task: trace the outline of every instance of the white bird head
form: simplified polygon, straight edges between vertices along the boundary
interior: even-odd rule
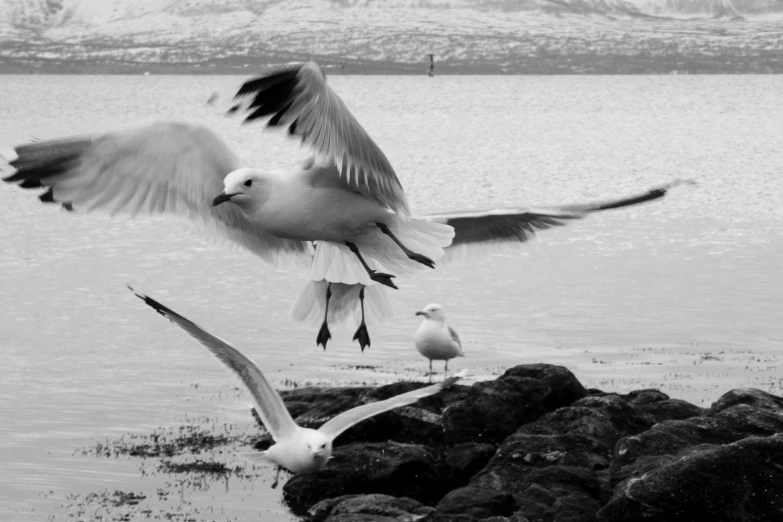
[[[420,315],[425,317],[425,319],[428,319],[440,321],[445,321],[445,314],[441,305],[434,303],[428,305],[422,310],[415,313],[416,316]]]
[[[240,168],[229,173],[224,179],[224,191],[213,199],[212,205],[216,206],[229,201],[243,208],[263,203],[266,198],[266,188],[268,177],[265,173],[256,169],[248,168]]]
[[[308,449],[314,461],[315,461],[319,468],[324,466],[331,456],[332,450],[332,438],[322,432],[315,430],[308,430],[305,436]]]

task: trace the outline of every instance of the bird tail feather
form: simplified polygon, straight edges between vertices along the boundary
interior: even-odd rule
[[[270,460],[265,451],[260,452],[248,452],[238,453],[238,456],[244,459],[252,462],[256,464],[276,464],[271,460]]]
[[[404,218],[397,216],[388,226],[391,232],[405,247],[414,252],[425,256],[435,261],[443,257],[445,248],[451,244],[454,236],[454,230],[451,226],[436,222]],[[386,270],[395,275],[403,275],[415,270],[424,270],[426,266],[408,258],[406,254],[388,237],[379,231],[375,234],[369,235],[359,245],[360,250],[375,260]]]
[[[324,317],[326,302],[326,292],[328,281],[309,281],[302,290],[295,301],[291,309],[291,316],[295,321],[302,322],[314,327],[320,325]],[[358,326],[361,319],[361,310],[359,304],[359,295],[362,285],[358,284],[332,283],[329,304],[329,314],[326,320],[331,324],[339,324],[348,320],[349,316],[353,316]],[[365,287],[364,307],[366,323],[370,325],[379,323],[393,316],[393,311],[387,296],[385,288],[379,285]]]
[[[352,285],[357,284],[372,285],[377,284],[372,281],[356,255],[346,246],[336,243],[320,241],[316,246],[310,269],[310,278],[316,281],[323,280]],[[370,255],[362,255],[371,269],[377,268]]]

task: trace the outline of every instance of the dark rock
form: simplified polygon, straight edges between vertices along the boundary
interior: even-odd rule
[[[601,396],[592,396],[581,399],[573,403],[573,407],[582,407],[595,409],[606,415],[616,430],[615,434],[616,440],[624,436],[636,434],[644,431],[648,429],[656,423],[655,419],[650,415],[646,413],[636,406],[628,402],[618,395],[614,394],[608,394]]]
[[[586,391],[573,373],[564,367],[546,364],[529,364],[514,367],[506,371],[500,380],[510,377],[516,377],[531,378],[542,381],[548,384],[551,390],[543,402],[545,407],[550,411],[570,404],[586,395]]]
[[[774,412],[783,413],[783,398],[768,393],[760,390],[759,389],[738,389],[732,390],[723,395],[713,404],[709,410],[709,415],[714,415],[726,409],[736,405],[743,404],[750,406],[756,409],[764,410]]]
[[[615,446],[611,470],[611,483],[614,484],[632,477],[638,477],[659,465],[669,461],[675,455],[685,448],[701,445],[718,445],[731,443],[749,436],[767,436],[783,431],[783,414],[753,408],[745,404],[740,404],[721,411],[713,416],[694,417],[683,420],[668,421],[658,424],[644,433],[622,439]]]
[[[424,503],[434,503],[447,493],[449,485],[447,478],[448,472],[440,457],[434,450],[424,446],[387,442],[383,443],[356,443],[335,448],[332,458],[324,469],[315,473],[295,475],[283,487],[285,501],[297,512],[305,511],[321,500],[346,495],[380,493],[400,497],[409,497]]]
[[[603,444],[607,449],[611,449],[619,438],[617,430],[607,416],[598,409],[578,406],[567,406],[544,415],[537,420],[520,427],[516,433],[544,435],[553,435],[557,436],[562,434],[579,435],[589,437]]]
[[[755,389],[730,391],[706,410],[653,389],[637,390],[624,395],[584,389],[566,368],[542,364],[515,366],[493,381],[453,387],[437,395],[357,424],[338,439],[331,462],[318,473],[293,477],[283,488],[286,501],[298,514],[310,507],[313,520],[320,522],[395,522],[419,520],[423,522],[579,522],[721,520],[731,521],[783,520],[783,403],[783,399]],[[423,387],[424,383],[401,382],[379,388],[303,389],[284,394],[286,403],[301,426],[317,427],[346,409]]]
[[[452,482],[458,486],[466,484],[473,475],[483,468],[496,452],[496,447],[490,444],[472,443],[461,443],[446,450],[445,456],[446,464],[450,469],[452,473]]]
[[[415,500],[408,498],[399,498],[381,494],[372,494],[370,495],[347,495],[322,501],[313,506],[309,511],[312,522],[407,522],[420,519],[434,511],[434,508],[426,506]]]
[[[367,387],[343,387],[337,388],[309,387],[280,392],[284,403],[294,419],[304,427],[318,427],[322,424],[341,412],[351,408],[358,404],[362,396],[370,392],[371,388]]]
[[[595,499],[587,495],[580,493],[574,493],[558,498],[546,513],[546,520],[551,520],[554,522],[595,522],[597,512],[601,508],[601,504]]]
[[[705,414],[704,409],[682,400],[674,399],[669,399],[661,401],[636,405],[640,410],[652,416],[656,423],[663,422],[669,420],[681,420]]]
[[[656,423],[668,420],[679,420],[701,415],[705,413],[704,409],[690,403],[677,399],[670,399],[669,396],[657,389],[645,389],[641,390],[633,391],[622,397],[643,412],[651,415],[654,419]]]
[[[471,481],[472,485],[500,491],[512,492],[520,507],[517,513],[532,520],[544,520],[576,522],[595,521],[595,512],[600,506],[598,501],[602,496],[601,486],[594,471],[579,467],[554,465],[541,468],[519,464],[499,463],[495,465],[491,462]],[[587,508],[576,508],[584,503],[585,498],[592,499]],[[556,519],[554,513],[559,513]]]
[[[443,411],[443,422],[446,442],[450,444],[473,441],[495,443],[500,441],[515,431],[520,425],[534,420],[543,414],[559,407],[565,406],[585,395],[585,390],[572,374],[563,367],[539,364],[518,366],[510,369],[502,376],[494,381],[480,382],[473,385],[464,398],[449,406]]]
[[[626,395],[621,397],[632,404],[637,405],[648,404],[667,400],[671,397],[657,389],[643,389],[630,392]]]
[[[516,433],[504,441],[497,453],[488,466],[524,466],[544,467],[554,465],[573,466],[595,470],[607,468],[610,462],[611,452],[608,447],[591,437],[578,434],[567,433],[560,435],[532,435],[521,433]]]
[[[516,510],[517,506],[515,499],[511,494],[505,492],[473,486],[467,486],[450,492],[436,506],[436,515],[451,514],[458,514],[481,520],[493,516],[509,516]]]
[[[624,522],[634,520],[643,520],[653,522],[672,522],[702,520],[719,520],[723,522],[780,521],[783,510],[783,468],[783,436],[777,435],[768,437],[749,437],[735,443],[690,450],[637,478],[627,479],[618,485],[610,502],[599,511],[598,520],[602,522]]]

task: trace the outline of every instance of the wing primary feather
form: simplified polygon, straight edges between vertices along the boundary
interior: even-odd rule
[[[285,68],[261,77],[246,81],[239,89],[234,98],[236,99],[267,88],[281,82],[295,78],[302,66],[294,66],[296,67]]]
[[[331,437],[335,438],[344,431],[361,421],[384,412],[413,403],[422,398],[433,395],[457,382],[464,374],[460,373],[439,383],[395,396],[388,399],[367,404],[351,409],[336,416],[321,426],[318,430]]]
[[[283,107],[268,121],[267,126],[274,127],[280,124],[282,118],[290,108],[293,102],[294,101],[290,101]]]
[[[234,348],[228,343],[206,331],[194,323],[152,298],[137,292],[128,285],[129,289],[139,298],[161,315],[176,324],[205,347],[227,367],[241,379],[252,396],[259,415],[270,434],[278,441],[291,435],[299,428],[291,417],[280,396],[272,387],[258,367],[238,350]]]
[[[254,95],[245,122],[275,114],[267,125],[273,127],[282,126],[288,117],[294,121],[288,128],[288,135],[299,136],[302,143],[310,147],[319,155],[332,159],[337,166],[340,176],[345,176],[349,183],[366,197],[404,216],[410,215],[404,191],[389,161],[383,152],[362,127],[339,96],[328,84],[323,69],[312,61],[299,66],[272,71],[264,76],[245,83],[238,92],[238,96]],[[349,159],[348,169],[340,167],[345,157]],[[373,184],[368,178],[377,180]]]
[[[36,188],[41,188],[45,186],[41,183],[41,179],[30,177],[25,179],[17,185],[21,188],[29,189]]]
[[[597,206],[594,210],[605,210],[624,207],[658,199],[664,197],[667,192],[666,188],[651,189],[648,193],[635,197],[620,200]]]

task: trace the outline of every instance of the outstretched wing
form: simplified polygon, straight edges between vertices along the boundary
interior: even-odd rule
[[[137,296],[163,316],[179,326],[204,346],[230,370],[240,378],[253,398],[258,413],[265,427],[276,441],[294,434],[298,427],[285,406],[283,400],[266,379],[260,369],[249,359],[226,342],[204,330],[194,323],[173,311],[150,297],[137,293],[129,287]]]
[[[363,405],[344,412],[336,416],[321,426],[319,430],[333,439],[352,426],[368,418],[393,409],[413,403],[422,398],[435,394],[452,385],[466,375],[465,370],[452,377],[446,379],[440,383],[395,396],[388,399]]]
[[[230,172],[242,166],[240,160],[224,142],[205,127],[184,123],[160,122],[128,130],[112,132],[86,137],[62,139],[32,143],[15,147],[16,157],[8,162],[16,170],[3,180],[26,188],[49,188],[40,198],[42,202],[60,202],[70,209],[101,210],[113,215],[118,213],[139,214],[181,214],[207,225],[207,230],[241,245],[263,258],[272,261],[281,253],[298,253],[308,251],[303,242],[277,238],[265,232],[246,219],[234,205],[211,206],[212,199],[223,190],[223,179]]]
[[[534,236],[537,231],[567,224],[571,220],[580,219],[594,212],[634,205],[664,197],[669,189],[679,184],[692,182],[679,180],[664,186],[648,190],[644,193],[621,199],[598,202],[557,206],[458,212],[450,212],[431,214],[420,218],[449,225],[454,228],[455,234],[451,246],[447,248],[447,252],[461,245],[512,242],[525,242]]]
[[[235,98],[250,97],[248,105],[238,105],[233,110],[245,110],[245,122],[269,116],[268,127],[287,126],[290,135],[297,136],[321,156],[334,163],[340,176],[344,176],[350,185],[358,190],[365,196],[405,216],[409,214],[407,202],[403,189],[388,159],[351,113],[345,104],[327,83],[325,73],[314,61],[299,66],[277,69],[263,76],[243,83]]]

